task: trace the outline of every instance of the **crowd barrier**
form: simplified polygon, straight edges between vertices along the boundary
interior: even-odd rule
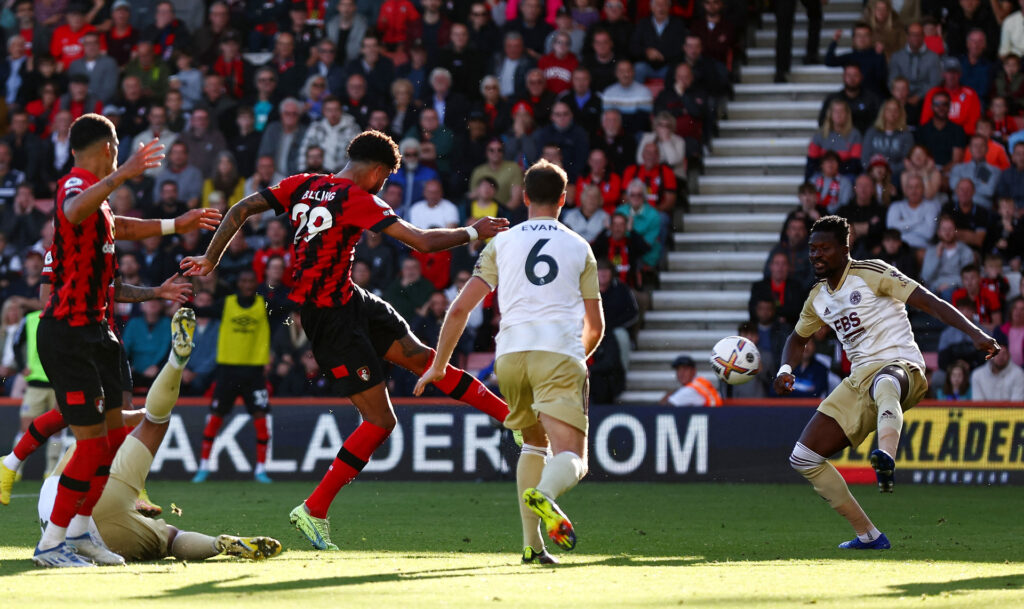
[[[817,402],[813,400],[733,401],[723,408],[670,408],[647,405],[595,405],[590,407],[590,481],[641,481],[804,482],[788,465],[788,455]],[[926,402],[907,412],[898,456],[899,483],[949,484],[1024,484],[1024,404]],[[512,480],[517,452],[509,434],[480,412],[447,400],[395,400],[399,425],[367,466],[360,479],[385,480]],[[272,438],[267,465],[269,474],[280,479],[318,480],[334,457],[345,436],[358,425],[358,413],[346,400],[312,399],[273,399]],[[173,413],[166,439],[154,461],[151,476],[155,479],[188,479],[196,471],[207,405],[203,400],[184,398]],[[250,479],[256,444],[248,415],[239,407],[226,421],[212,450],[213,479]],[[857,449],[846,449],[833,461],[851,483],[874,483],[874,475],[867,461],[873,436]],[[0,403],[0,428],[4,444],[18,429],[17,402],[3,399]],[[26,478],[38,478],[43,470],[41,453],[27,463]]]

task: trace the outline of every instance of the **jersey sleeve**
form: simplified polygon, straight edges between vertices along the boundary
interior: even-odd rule
[[[586,255],[586,260],[585,267],[580,277],[580,291],[584,300],[589,300],[600,299],[600,295],[599,284],[597,274],[596,259],[590,247],[588,245]]]
[[[343,209],[344,219],[346,223],[379,233],[392,224],[397,222],[398,218],[391,206],[377,196],[366,193],[361,190],[351,196]]]
[[[861,276],[877,295],[891,297],[905,303],[919,285],[916,281],[908,277],[896,268],[881,261],[874,261],[884,265],[886,272],[871,272]]]
[[[269,203],[271,207],[278,215],[283,214],[289,211],[291,207],[292,194],[302,185],[316,174],[305,174],[297,174],[286,178],[277,184],[261,190],[260,195]]]
[[[485,247],[481,253],[475,265],[473,276],[481,279],[489,285],[492,291],[498,287],[498,274],[497,270],[495,241],[491,240]]]
[[[813,307],[813,302],[820,289],[820,284],[812,288],[805,302],[795,328],[795,332],[802,337],[806,338],[809,337],[822,327],[825,326],[825,322],[818,316]]]

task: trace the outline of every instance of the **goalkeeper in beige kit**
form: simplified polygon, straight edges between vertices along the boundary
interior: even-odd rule
[[[852,260],[849,255],[849,227],[846,220],[835,215],[820,218],[811,228],[809,256],[817,282],[811,289],[795,329],[787,339],[774,387],[779,396],[789,394],[793,385],[792,366],[796,366],[810,337],[824,325],[833,329],[852,363],[851,373],[821,404],[804,429],[790,456],[790,465],[810,481],[816,492],[852,525],[857,537],[838,546],[844,549],[889,549],[890,541],[872,523],[849,490],[840,473],[826,459],[847,447],[860,445],[870,433],[877,430],[878,448],[870,452],[870,463],[875,471],[881,493],[893,491],[895,460],[905,411],[918,403],[927,392],[924,359],[914,339],[905,304],[914,307],[969,335],[977,349],[993,356],[998,350],[997,342],[951,306],[890,265],[879,260]]]
[[[510,410],[504,426],[522,432],[523,444],[517,468],[517,483],[524,540],[523,562],[549,564],[558,562],[546,550],[538,528],[542,522],[548,535],[561,549],[572,550],[576,543],[576,531],[555,500],[578,483],[587,472],[587,428],[588,375],[585,361],[602,340],[604,324],[594,255],[587,241],[556,220],[565,200],[567,177],[562,169],[543,160],[533,165],[524,175],[524,199],[529,211],[529,219],[492,239],[481,253],[474,275],[453,302],[442,326],[435,360],[416,385],[417,396],[430,383],[441,377],[470,313],[487,294],[498,288],[498,302],[502,315],[496,342],[496,376]],[[553,456],[547,460],[549,443]]]

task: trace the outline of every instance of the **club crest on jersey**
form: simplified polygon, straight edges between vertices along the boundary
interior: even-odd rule
[[[370,372],[368,367],[364,366],[357,369],[357,374],[362,381],[367,382],[370,380]]]
[[[860,292],[855,290],[851,293],[849,301],[850,301],[850,304],[855,306],[859,304],[862,298]]]
[[[331,201],[335,198],[336,192],[334,191],[312,190],[306,190],[303,194],[300,200],[304,201],[308,200],[312,201],[327,202]]]
[[[96,408],[99,413],[104,413],[104,397],[97,397],[95,400],[95,404]]]

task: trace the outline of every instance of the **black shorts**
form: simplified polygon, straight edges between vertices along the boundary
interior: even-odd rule
[[[55,392],[59,408],[64,419],[68,424],[82,426],[99,424],[104,421],[106,411],[122,407],[121,355],[122,348],[105,323],[73,327],[64,321],[52,318],[41,318],[37,330],[37,342],[40,360]]]
[[[301,307],[302,324],[322,373],[331,381],[333,391],[341,397],[346,397],[366,390],[386,380],[382,358],[393,343],[410,333],[408,324],[389,303],[353,285],[354,293],[347,304],[333,308],[323,308],[307,303]]]
[[[216,384],[213,393],[213,400],[211,404],[211,411],[215,414],[223,417],[231,411],[237,398],[241,397],[248,413],[254,416],[258,414],[262,416],[270,412],[269,398],[267,388],[267,380],[263,366],[248,366],[218,365],[215,378]]]

